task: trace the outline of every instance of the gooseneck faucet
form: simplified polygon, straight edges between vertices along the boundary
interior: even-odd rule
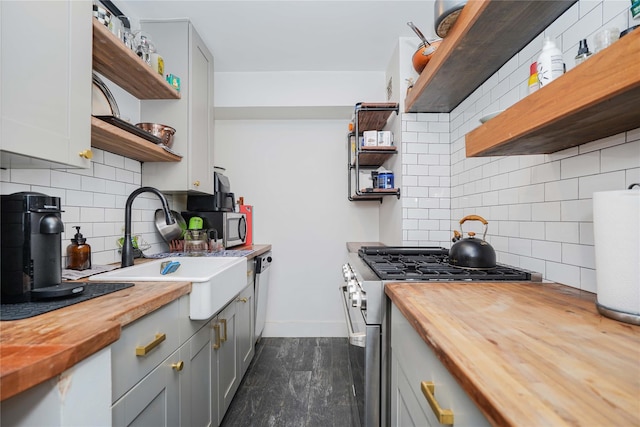
[[[166,198],[158,189],[151,187],[140,187],[132,192],[127,199],[125,207],[125,224],[124,239],[122,251],[122,256],[121,267],[133,266],[133,246],[131,240],[132,221],[131,216],[132,204],[135,198],[140,194],[144,192],[150,192],[156,194],[162,203],[162,208],[164,212],[167,226],[176,222],[171,213]]]

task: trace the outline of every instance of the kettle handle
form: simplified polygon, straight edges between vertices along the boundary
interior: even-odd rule
[[[464,217],[464,218],[460,220],[460,232],[463,233],[462,226],[462,224],[468,220],[476,220],[482,222],[484,225],[484,230],[482,240],[485,241],[488,228],[488,221],[487,221],[482,217],[478,215],[469,215]]]
[[[476,220],[482,222],[485,226],[488,225],[488,221],[487,221],[482,217],[478,215],[468,215],[461,219],[459,223],[461,225],[468,220]]]

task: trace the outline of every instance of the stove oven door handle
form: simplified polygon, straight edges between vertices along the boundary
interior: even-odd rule
[[[366,343],[366,332],[355,332],[354,330],[352,321],[350,313],[350,305],[348,299],[348,293],[345,287],[340,287],[343,300],[343,306],[347,325],[349,342],[352,345],[364,348]]]

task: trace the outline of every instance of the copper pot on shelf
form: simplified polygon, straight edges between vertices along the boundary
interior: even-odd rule
[[[428,41],[419,29],[411,22],[406,23],[418,36],[422,41],[412,58],[412,63],[415,71],[419,74],[421,73],[433,56],[435,52],[441,43],[443,39],[437,39],[430,41]]]

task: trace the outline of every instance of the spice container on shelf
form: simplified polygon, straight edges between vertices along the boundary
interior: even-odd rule
[[[580,40],[578,52],[575,58],[575,65],[578,65],[588,58],[592,53],[589,50],[586,39]]]

